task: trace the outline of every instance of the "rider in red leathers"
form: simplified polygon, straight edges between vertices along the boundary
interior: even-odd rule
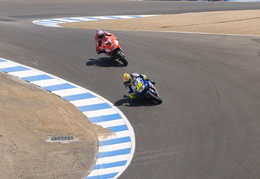
[[[102,39],[107,36],[114,36],[115,38],[114,34],[108,32],[101,29],[98,29],[96,32],[95,38],[96,44],[96,53],[98,53],[96,54],[105,53],[105,51],[102,47],[101,44],[102,46]]]

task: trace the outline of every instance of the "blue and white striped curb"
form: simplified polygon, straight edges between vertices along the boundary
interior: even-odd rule
[[[84,17],[73,17],[63,18],[49,19],[37,20],[33,21],[34,24],[51,27],[63,27],[58,25],[58,24],[63,23],[76,22],[91,21],[115,19],[125,19],[136,18],[145,17],[158,16],[156,15],[122,15],[120,16],[102,16]]]
[[[135,138],[133,129],[129,122],[122,112],[107,100],[93,92],[54,76],[38,70],[1,58],[0,59],[0,71],[8,73],[28,82],[38,86],[57,95],[73,104],[93,123],[101,126],[110,130],[114,133],[108,138],[99,138],[99,149],[96,164],[86,179],[113,179],[119,177],[129,165],[133,157],[135,149]]]

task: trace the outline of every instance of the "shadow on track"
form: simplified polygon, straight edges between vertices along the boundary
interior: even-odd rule
[[[125,95],[124,94],[123,99],[121,99],[115,102],[114,105],[117,106],[122,106],[122,105],[130,107],[148,106],[156,106],[156,104],[151,103],[151,101],[147,99],[143,98],[138,98],[134,100],[131,100],[129,96]]]
[[[90,58],[89,61],[86,62],[86,66],[91,66],[106,67],[122,67],[123,65],[119,62],[118,61],[113,59],[109,57],[102,57],[98,59],[94,59]]]

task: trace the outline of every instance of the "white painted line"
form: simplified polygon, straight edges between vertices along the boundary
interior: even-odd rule
[[[92,111],[83,112],[83,114],[84,114],[90,118],[91,117],[96,117],[104,115],[116,114],[117,112],[112,108],[108,108],[110,109],[104,109],[100,110]]]
[[[56,79],[50,79],[46,80],[42,80],[29,82],[34,84],[41,87],[50,86],[62,84],[65,84],[66,82],[62,80]]]
[[[126,136],[131,136],[131,133],[128,131],[120,131],[122,132],[117,132],[116,134],[117,138],[128,137]]]
[[[21,66],[19,64],[12,62],[1,62],[1,64],[0,68],[8,68],[12,67]]]
[[[96,165],[100,165],[106,163],[110,163],[117,162],[121,161],[128,160],[128,159],[130,156],[130,154],[128,154],[126,155],[114,156],[112,157],[98,158],[96,162]]]
[[[43,73],[36,71],[31,70],[29,71],[21,71],[8,73],[15,76],[16,76],[20,78],[26,77],[35,76],[43,74]]]
[[[53,93],[58,95],[62,97],[73,95],[81,94],[85,93],[85,91],[81,89],[77,88],[71,88],[73,89],[59,90],[53,92]]]
[[[112,151],[117,149],[118,150],[124,149],[131,148],[131,142],[126,142],[128,143],[113,144],[115,145],[101,146],[99,148],[99,152],[105,152]]]
[[[88,177],[95,176],[103,175],[111,173],[111,169],[112,168],[107,168],[105,169],[93,170]],[[118,172],[122,170],[124,168],[122,167],[114,167],[113,169],[112,167],[113,172]]]
[[[125,123],[123,119],[117,119],[119,120],[115,120],[102,122],[94,123],[101,126],[105,128],[116,126],[124,125]]]

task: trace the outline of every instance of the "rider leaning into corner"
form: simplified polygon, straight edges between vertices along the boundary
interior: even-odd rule
[[[137,98],[137,96],[132,88],[134,87],[133,85],[133,81],[134,82],[136,78],[141,78],[147,81],[149,81],[153,84],[157,84],[152,80],[151,80],[146,76],[148,75],[135,73],[128,74],[130,73],[124,73],[123,78],[123,83],[126,88],[127,88],[128,92],[130,95],[129,94],[130,99],[134,99],[133,100]]]
[[[117,36],[116,38],[115,35],[104,30],[100,29],[99,28],[96,32],[95,38],[96,44],[96,52],[97,54],[104,53],[105,53],[105,51],[102,47],[102,40],[104,37],[111,36],[115,37],[117,40]]]

